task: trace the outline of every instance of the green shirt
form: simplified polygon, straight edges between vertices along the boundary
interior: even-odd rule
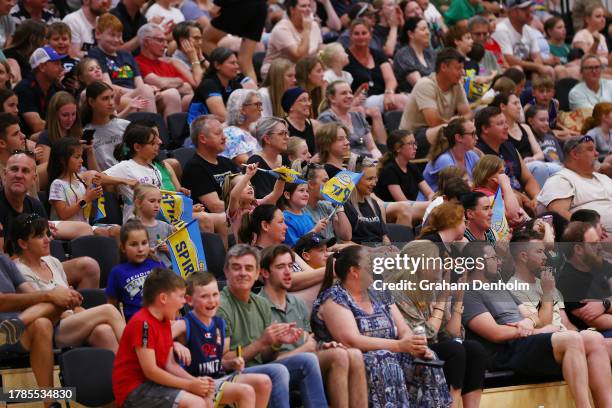
[[[302,329],[306,332],[311,332],[309,318],[309,314],[305,302],[294,295],[287,293],[286,296],[286,301],[285,310],[281,309],[274,304],[271,301],[263,289],[259,293],[261,297],[266,299],[270,305],[272,316],[272,321],[280,323],[296,323],[298,328]],[[291,351],[305,344],[303,335],[296,343],[290,344],[283,344],[281,347],[280,352],[286,352]]]
[[[445,21],[448,26],[454,25],[458,22],[462,20],[467,20],[473,16],[480,13],[484,11],[484,7],[479,3],[475,5],[470,4],[469,0],[453,0],[451,3],[449,8],[445,14]]]
[[[568,61],[568,56],[570,51],[570,47],[566,44],[564,43],[560,46],[554,45],[549,42],[550,53],[555,56],[557,56],[560,60],[561,64],[566,64]]]
[[[230,293],[227,286],[221,291],[220,302],[220,306],[218,310],[218,315],[227,321],[226,334],[230,339],[230,350],[234,350],[239,346],[244,347],[259,339],[264,330],[272,323],[272,315],[269,301],[258,295],[251,293],[248,303],[240,301]],[[253,359],[246,362],[246,366],[250,366],[265,363],[261,354],[257,354]]]
[[[170,173],[163,163],[158,162],[154,162],[153,164],[156,169],[160,172],[162,176],[161,185],[161,189],[169,191],[176,191],[176,189],[173,183],[171,178]]]

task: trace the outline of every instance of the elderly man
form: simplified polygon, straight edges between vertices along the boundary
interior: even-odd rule
[[[63,20],[70,28],[71,32],[71,46],[70,53],[73,58],[82,58],[95,43],[94,33],[97,17],[109,11],[111,4],[111,0],[83,0],[81,8],[76,11],[65,16]]]
[[[520,66],[524,70],[546,75],[555,76],[555,72],[553,68],[545,65],[540,55],[540,51],[536,36],[535,29],[530,27],[529,24],[533,17],[532,12],[533,1],[529,0],[510,0],[506,2],[508,10],[508,18],[498,23],[495,31],[492,36],[499,44],[506,60],[510,66]]]
[[[583,57],[581,61],[580,70],[583,80],[572,88],[569,94],[569,101],[571,110],[584,109],[592,110],[597,103],[604,102],[608,102],[612,101],[612,80],[602,78],[602,65],[600,60],[596,55],[588,54]]]
[[[135,58],[145,83],[153,86],[163,91],[172,90],[176,98],[176,92],[180,95],[179,100],[180,102],[178,107],[173,106],[171,110],[166,102],[165,116],[175,112],[186,111],[193,97],[193,89],[196,85],[192,75],[179,62],[164,58],[164,52],[167,46],[167,40],[164,31],[160,25],[148,23],[141,27],[138,31],[138,35],[141,51],[139,55]]]
[[[32,77],[26,77],[17,84],[15,88],[15,92],[18,97],[19,103],[19,112],[27,128],[23,131],[28,135],[42,131],[45,127],[46,110],[51,97],[58,91],[62,89],[61,80],[64,73],[64,69],[61,60],[66,56],[58,54],[52,47],[45,46],[35,50],[30,57],[29,62],[32,69]]]
[[[4,187],[0,192],[0,224],[3,236],[7,236],[13,219],[23,213],[36,213],[42,216],[46,216],[45,210],[40,201],[27,195],[27,191],[32,185],[36,176],[36,165],[33,155],[21,152],[11,155],[7,161]],[[70,285],[78,289],[99,287],[99,279],[100,271],[98,263],[94,259],[87,257],[79,257],[62,263]],[[75,221],[63,221],[52,227],[57,237],[61,238],[82,236],[92,234],[92,229],[87,223]]]
[[[218,314],[227,321],[227,337],[231,337],[230,350],[224,358],[235,358],[238,347],[242,348],[242,355],[247,366],[244,373],[260,373],[269,375],[273,383],[270,407],[289,407],[289,391],[291,386],[299,389],[304,407],[328,407],[318,360],[314,353],[302,352],[279,358],[279,353],[284,345],[294,345],[303,335],[303,330],[296,326],[296,322],[287,323],[281,322],[274,322],[270,303],[261,296],[254,294],[251,290],[259,275],[259,253],[255,248],[244,244],[239,244],[231,247],[226,256],[224,271],[228,285],[222,290]]]
[[[465,58],[454,48],[446,48],[438,52],[436,57],[435,72],[428,76],[420,79],[416,82],[402,116],[399,128],[414,133],[417,143],[417,158],[425,157],[437,137],[440,127],[444,126],[456,115],[467,116],[472,115],[462,83]]]
[[[612,235],[612,179],[605,175],[595,171],[594,165],[598,155],[593,138],[589,136],[581,136],[568,139],[564,145],[565,167],[547,180],[537,198],[538,203],[543,206],[549,211],[555,211],[569,221],[573,212],[582,209],[591,209],[596,211],[602,216],[601,221],[608,235]]]

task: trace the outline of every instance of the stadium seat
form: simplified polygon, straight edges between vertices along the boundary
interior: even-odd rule
[[[399,224],[387,223],[388,236],[392,243],[406,243],[414,240],[414,233],[412,228]]]
[[[182,112],[172,114],[167,117],[169,137],[170,137],[170,148],[177,148],[182,146],[184,141],[189,135],[189,127],[187,123],[187,113]]]
[[[577,79],[571,78],[564,78],[559,80],[555,84],[555,97],[559,102],[559,110],[568,112],[571,111],[569,103],[569,93],[574,86],[579,82]]]
[[[108,277],[112,268],[120,263],[119,250],[116,240],[112,238],[99,236],[84,236],[75,239],[70,242],[71,255],[74,259],[80,256],[88,256],[94,259],[98,262],[100,269],[100,287],[105,288],[107,283]]]
[[[176,149],[171,152],[172,156],[173,157],[178,160],[181,165],[181,168],[185,169],[184,168],[187,162],[193,157],[195,153],[195,149],[193,148],[179,147],[181,148]]]
[[[225,260],[225,256],[226,252],[221,238],[217,234],[203,232],[201,233],[203,248],[205,254],[208,271],[214,275],[218,280],[225,279],[223,268]]]
[[[68,260],[67,251],[66,252],[67,241],[53,239],[50,244],[50,251],[52,256],[56,258],[61,262]]]
[[[391,132],[398,129],[400,124],[403,113],[403,111],[399,110],[393,111],[384,112],[383,119],[387,132]]]
[[[151,112],[133,112],[127,115],[126,120],[133,122],[142,120],[155,122],[157,128],[158,128],[161,139],[164,147],[170,146],[170,139],[166,125],[163,117],[159,114]]]
[[[111,192],[105,191],[103,194],[105,199],[105,203],[106,217],[102,219],[97,221],[98,223],[113,224],[122,225],[123,218],[120,200],[116,194]]]
[[[115,356],[113,352],[105,349],[88,347],[82,347],[70,350],[61,354],[59,358],[60,377],[60,381],[63,387],[73,387],[77,390],[72,400],[82,405],[89,407],[98,407],[109,404],[114,401],[114,397],[112,389],[112,370]],[[69,408],[69,402],[65,401],[68,408]]]
[[[107,303],[107,298],[104,289],[96,288],[89,288],[85,289],[80,289],[79,292],[83,297],[83,301],[81,306],[86,309],[89,309],[98,306],[103,305]]]
[[[46,212],[47,216],[49,216],[51,207],[49,201],[49,192],[47,191],[38,191],[37,194],[38,195],[38,199],[42,204]],[[38,214],[42,216],[44,214]]]

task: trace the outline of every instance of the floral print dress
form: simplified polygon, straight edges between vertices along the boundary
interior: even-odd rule
[[[451,399],[442,369],[428,366],[416,365],[412,356],[407,353],[396,353],[386,350],[376,350],[363,353],[366,370],[369,394],[369,407],[374,408],[396,408],[405,407],[436,408],[447,407],[451,405]],[[369,314],[359,307],[343,286],[339,283],[335,283],[332,287],[323,292],[314,302],[312,314],[312,329],[317,339],[323,341],[329,341],[333,339],[325,324],[318,315],[319,308],[326,300],[330,299],[337,304],[350,310],[355,318],[360,333],[364,336],[392,339],[397,339],[398,335],[389,307],[393,304],[392,298],[387,294],[368,289],[368,293],[372,302],[373,313]]]

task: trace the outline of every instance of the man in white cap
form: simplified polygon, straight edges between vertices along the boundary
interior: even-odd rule
[[[520,66],[526,71],[532,71],[542,74],[549,75],[554,78],[555,74],[553,68],[544,64],[541,58],[535,30],[528,25],[533,18],[532,13],[533,0],[508,0],[506,3],[508,18],[498,23],[495,31],[491,37],[498,42],[505,58],[510,66]]]
[[[50,99],[57,91],[62,89],[61,82],[64,73],[64,69],[61,60],[66,55],[60,55],[49,46],[44,46],[35,50],[32,54],[29,61],[32,68],[32,75],[25,78],[17,84],[14,90],[18,97],[19,103],[19,112],[27,128],[23,131],[28,135],[42,131],[45,126],[45,113]]]

